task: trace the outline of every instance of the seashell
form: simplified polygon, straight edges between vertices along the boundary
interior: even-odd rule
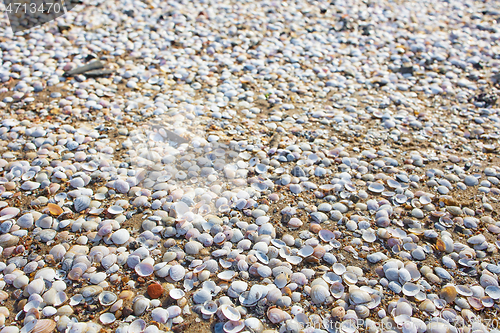
[[[114,244],[119,245],[125,244],[129,239],[130,238],[130,234],[128,230],[124,229],[119,229],[112,234],[111,239],[112,240]]]
[[[154,273],[154,267],[152,264],[143,261],[135,266],[135,268],[134,268],[137,274],[142,277],[148,276]]]
[[[180,265],[173,265],[170,269],[169,273],[170,277],[173,280],[177,282],[183,279],[185,275],[185,268]]]
[[[35,325],[31,332],[34,333],[51,333],[55,330],[56,324],[55,320],[49,319],[40,319],[42,320],[37,320]]]
[[[226,322],[223,326],[223,331],[227,333],[237,333],[241,331],[245,326],[243,319],[238,321],[230,321]]]
[[[118,299],[110,308],[109,311],[111,312],[115,312],[122,309],[123,307],[123,303],[124,303],[122,299]]]
[[[241,315],[240,312],[233,307],[227,304],[224,304],[220,306],[220,310],[224,316],[226,318],[231,321],[236,321],[241,319]]]
[[[498,286],[490,285],[485,288],[485,293],[493,299],[498,300],[496,299],[500,299],[500,289]],[[472,294],[472,290],[470,294],[471,295],[463,295],[466,296],[471,296]]]
[[[169,315],[169,318],[174,318],[180,315],[182,311],[180,307],[176,305],[172,305],[174,306],[171,306],[166,309]]]
[[[133,310],[135,315],[138,316],[142,315],[149,307],[150,305],[150,301],[144,297],[141,296],[141,297],[136,298],[136,299],[133,304]]]
[[[88,298],[96,296],[100,294],[103,290],[103,288],[97,285],[90,285],[92,286],[88,286],[81,289],[80,292],[84,298]]]
[[[481,301],[482,300],[476,297],[471,296],[466,298],[471,307],[478,311],[483,309],[484,307],[484,306]]]
[[[270,321],[274,324],[277,324],[285,321],[291,319],[290,315],[284,311],[280,309],[275,307],[272,307],[267,310],[267,316]]]
[[[201,309],[202,314],[209,316],[210,316],[216,313],[218,309],[218,308],[217,304],[213,301],[208,301],[204,303],[202,308]]]
[[[416,295],[420,292],[420,288],[419,286],[415,284],[410,282],[407,282],[403,285],[402,290],[403,294],[411,297]]]
[[[108,325],[112,323],[116,320],[115,314],[108,312],[105,313],[101,314],[99,318],[100,322],[105,325]]]
[[[455,287],[456,286],[448,285],[441,289],[440,296],[442,298],[448,303],[452,303],[455,299],[457,295],[457,291]]]
[[[332,231],[325,229],[321,229],[318,234],[320,239],[326,242],[330,242],[331,240],[335,239],[335,235]]]
[[[110,306],[114,303],[115,303],[118,297],[117,296],[117,295],[111,292],[107,291],[104,291],[99,294],[98,299],[101,305],[106,306]]]
[[[384,191],[385,189],[384,185],[376,182],[372,182],[368,187],[368,190],[375,193],[380,193]]]
[[[493,286],[499,286],[498,279],[493,276],[489,274],[485,273],[483,273],[480,278],[480,283],[482,287]]]
[[[26,288],[26,292],[30,295],[35,294],[41,295],[45,289],[45,283],[43,279],[39,278],[40,279],[35,279],[28,284]]]
[[[253,285],[248,292],[245,292],[240,295],[239,299],[242,305],[245,306],[251,306],[255,305],[258,301],[266,297],[269,291],[267,287],[262,285]]]
[[[193,301],[198,304],[203,304],[208,301],[212,300],[212,296],[210,292],[209,291],[204,289],[200,289],[193,294]]]
[[[50,213],[51,214],[57,216],[61,215],[64,211],[63,210],[60,206],[52,203],[48,203],[47,206],[48,210]]]
[[[246,327],[250,332],[251,333],[262,333],[264,329],[264,327],[261,321],[257,318],[246,318],[244,322]]]
[[[169,318],[169,314],[167,310],[163,308],[159,307],[152,310],[151,315],[151,319],[152,317],[153,321],[157,322],[161,324],[165,324]]]
[[[110,206],[107,210],[108,213],[114,215],[120,214],[124,212],[124,209],[120,206],[116,205]]]
[[[76,211],[77,212],[81,212],[89,208],[91,201],[90,197],[86,196],[82,195],[84,196],[79,196],[74,200],[73,205],[74,203],[74,208]]]
[[[19,237],[16,236],[8,233],[5,234],[1,235],[0,236],[0,247],[5,248],[3,249],[17,245],[19,242]]]
[[[400,298],[400,300],[397,304],[395,309],[393,311],[393,316],[395,316],[406,315],[411,317],[412,313],[413,312],[412,307],[409,302],[405,301],[402,301]]]
[[[335,263],[332,267],[334,273],[341,276],[342,275],[346,272],[346,269],[344,265],[340,263]]]
[[[367,303],[371,301],[371,297],[370,296],[367,292],[360,289],[356,289],[349,292],[349,299],[352,303],[357,305]]]
[[[236,274],[236,272],[227,270],[229,271],[224,271],[218,274],[217,277],[222,280],[227,281],[231,280]]]
[[[331,283],[330,290],[331,294],[336,298],[341,298],[344,294],[345,289],[342,283],[338,281]]]
[[[325,286],[317,284],[312,287],[310,293],[311,301],[315,304],[321,304],[325,302],[327,298],[330,294],[328,290]]]
[[[179,289],[172,289],[171,291],[170,289],[169,295],[171,298],[176,300],[180,299],[185,296],[185,292],[183,290]]]
[[[145,321],[141,319],[135,319],[130,325],[128,329],[127,333],[142,333],[145,329],[147,325]]]

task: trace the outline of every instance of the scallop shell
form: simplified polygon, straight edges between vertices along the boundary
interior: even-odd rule
[[[77,212],[81,212],[88,208],[90,205],[91,201],[90,197],[86,196],[80,196],[75,199],[73,204],[76,211]]]

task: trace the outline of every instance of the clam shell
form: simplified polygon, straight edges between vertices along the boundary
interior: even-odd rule
[[[56,326],[56,322],[54,320],[50,319],[42,319],[37,321],[31,333],[50,333],[54,331]]]
[[[185,275],[185,268],[180,265],[173,265],[170,269],[169,274],[173,281],[179,281],[183,279]]]
[[[114,314],[109,312],[107,312],[100,315],[99,319],[103,325],[108,325],[112,323],[116,320],[116,318]]]
[[[312,287],[310,293],[311,301],[315,304],[321,304],[325,302],[327,298],[330,294],[328,290],[325,286],[317,284]]]
[[[147,325],[145,321],[141,319],[135,319],[130,325],[128,329],[128,333],[140,333],[144,331]]]
[[[220,310],[224,316],[226,318],[231,321],[237,321],[241,319],[241,315],[240,312],[233,307],[227,304],[224,304],[220,306]]]
[[[99,294],[98,299],[101,305],[106,306],[110,306],[114,303],[115,303],[118,298],[117,295],[112,292],[107,291],[103,291],[103,292]]]
[[[275,307],[272,307],[268,309],[267,314],[268,319],[274,324],[277,324],[285,321],[291,319],[290,315],[284,311],[280,309]]]
[[[237,321],[229,321],[224,324],[223,328],[224,332],[229,333],[237,333],[241,331],[245,326],[245,324],[243,320],[239,320]]]

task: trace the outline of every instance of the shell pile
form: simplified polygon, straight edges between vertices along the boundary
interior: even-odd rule
[[[328,1],[236,1],[84,0],[61,18],[31,30],[13,34],[4,15],[0,29],[0,333],[140,333],[213,331],[219,333],[405,332],[497,332],[500,306],[500,218],[499,110],[496,104],[500,80],[500,2],[467,0],[429,1],[350,0]]]

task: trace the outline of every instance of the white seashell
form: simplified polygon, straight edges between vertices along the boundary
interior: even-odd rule
[[[403,285],[402,290],[404,295],[409,296],[413,296],[417,295],[420,291],[420,287],[419,286],[415,284],[410,282],[407,282]]]
[[[335,263],[332,268],[334,273],[341,276],[342,275],[346,272],[346,269],[344,265],[340,263]]]
[[[307,257],[311,255],[312,255],[313,251],[314,253],[314,248],[308,245],[307,245],[303,247],[298,251],[298,254],[303,257]]]
[[[217,304],[213,301],[208,301],[204,303],[202,308],[201,309],[202,314],[209,316],[215,314],[218,309],[218,308]]]
[[[115,315],[112,313],[107,312],[100,315],[99,319],[104,325],[108,325],[114,322],[116,319]]]
[[[183,290],[179,289],[173,289],[171,290],[170,290],[169,294],[171,298],[177,300],[182,298],[183,296],[184,298],[185,292]]]
[[[115,205],[110,207],[107,210],[107,212],[113,215],[115,215],[120,214],[124,212],[124,210],[121,206]]]
[[[228,270],[229,271],[224,271],[220,273],[217,275],[219,279],[226,281],[228,281],[232,279],[236,274],[236,272]]]
[[[319,284],[312,286],[310,293],[311,301],[315,304],[321,304],[325,302],[327,298],[330,294],[328,290],[325,286]]]
[[[86,196],[78,196],[74,201],[74,207],[76,211],[77,212],[81,212],[88,208],[90,205],[91,201],[90,197]]]
[[[151,313],[151,316],[153,320],[159,323],[164,324],[166,323],[169,317],[168,311],[166,309],[159,307],[154,309],[153,309]]]
[[[224,332],[229,333],[237,333],[241,331],[245,326],[244,322],[243,320],[239,320],[237,321],[229,321],[224,324],[223,328]]]
[[[343,285],[340,281],[336,281],[331,284],[330,289],[331,294],[336,298],[341,298],[344,294],[345,289]]]
[[[211,294],[208,290],[202,289],[200,289],[193,294],[193,301],[198,304],[203,304],[206,302],[211,300],[212,299],[212,295]]]
[[[128,328],[128,333],[141,333],[145,330],[146,326],[147,326],[145,321],[141,319],[137,319],[133,321]]]
[[[151,264],[147,262],[142,261],[142,262],[135,266],[135,270],[138,275],[144,277],[153,274],[154,270],[154,266]]]
[[[183,279],[185,275],[185,268],[180,265],[175,265],[170,268],[169,274],[173,281],[179,281]]]
[[[43,279],[39,278],[37,278],[30,282],[26,288],[26,290],[29,295],[36,294],[41,295],[45,289],[45,283]]]
[[[367,293],[367,292],[360,289],[356,289],[349,292],[349,300],[354,304],[359,305],[357,304],[362,304],[370,302],[371,300],[370,294]]]
[[[140,316],[141,315],[148,309],[150,305],[150,301],[144,297],[138,297],[134,302],[133,307],[134,313],[136,316]]]
[[[225,318],[226,318],[231,321],[236,321],[241,319],[241,313],[231,306],[227,304],[224,304],[220,306],[220,309]]]
[[[166,309],[169,315],[169,318],[174,318],[180,315],[182,311],[180,307],[176,305],[172,305],[174,306],[171,306]]]
[[[98,299],[101,305],[106,306],[110,306],[114,303],[115,303],[118,297],[117,296],[117,295],[112,292],[106,291],[104,291],[99,294]]]
[[[112,234],[111,239],[116,245],[120,245],[124,244],[129,240],[130,236],[130,234],[128,230],[124,229],[119,229]]]
[[[252,306],[256,304],[260,299],[264,298],[268,294],[269,290],[266,286],[260,285],[253,285],[248,292],[245,292],[240,295],[239,299],[242,305],[245,306]]]
[[[257,318],[246,318],[244,322],[247,329],[252,333],[262,333],[264,329],[264,327],[261,321]]]
[[[268,309],[267,314],[268,319],[274,324],[277,324],[285,321],[291,319],[290,315],[284,311],[278,308],[273,307]]]

